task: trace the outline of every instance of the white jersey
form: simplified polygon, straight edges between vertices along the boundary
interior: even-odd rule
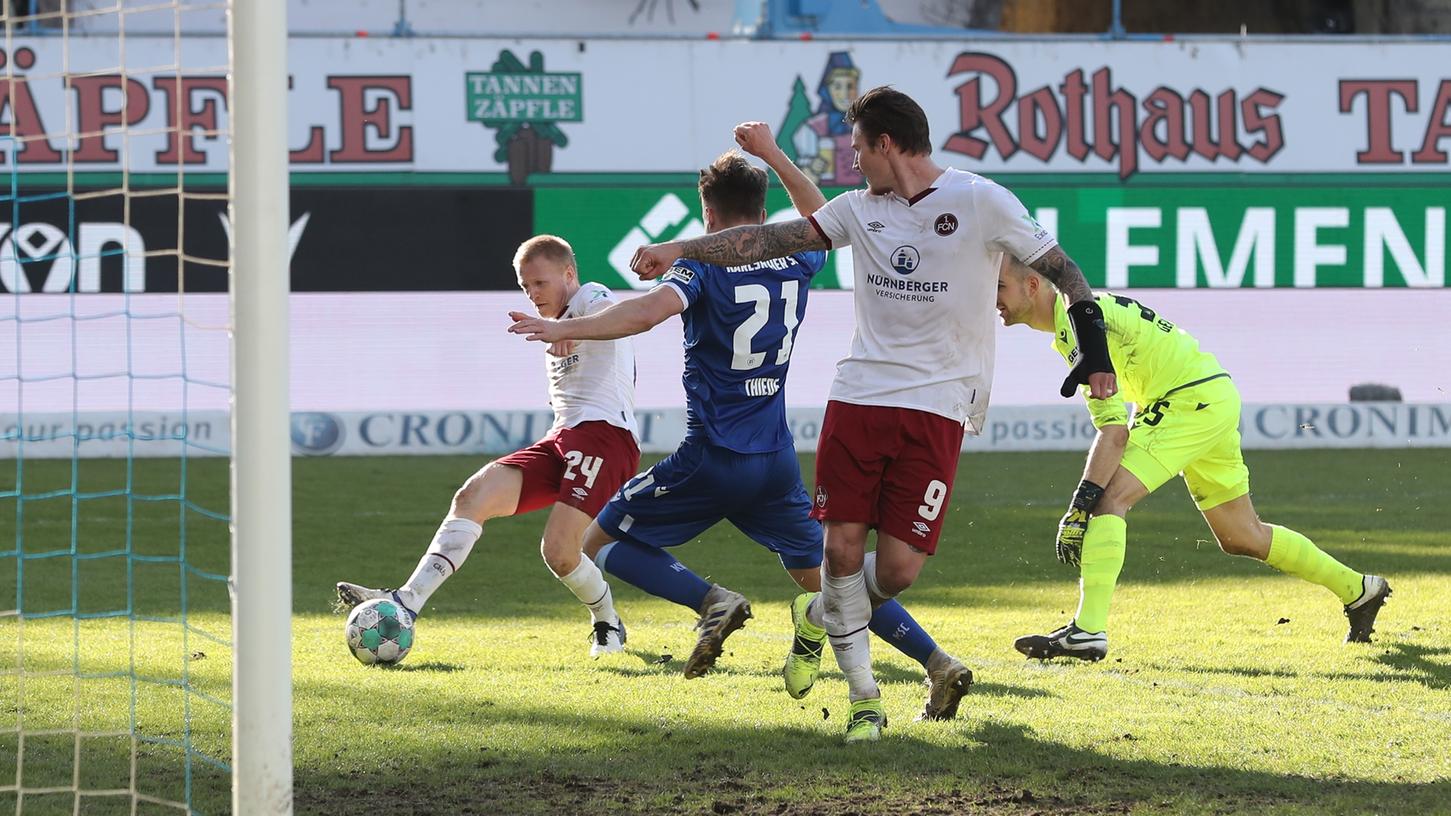
[[[1038,224],[1010,191],[977,174],[949,168],[927,189],[910,201],[894,193],[878,195],[859,189],[838,195],[809,218],[831,247],[853,246],[855,329],[850,355],[840,361],[829,399],[851,403],[917,409],[962,422],[970,434],[980,433],[986,415],[994,364],[996,292],[1002,253],[1007,251],[1025,263],[1032,263],[1057,244],[1056,239]]]
[[[631,432],[638,441],[639,433],[634,411],[635,365],[632,345],[628,338],[578,341],[573,351],[562,357],[545,354],[551,407],[556,415],[552,430],[575,426],[588,421],[603,421]],[[569,302],[561,319],[587,316],[598,312],[618,302],[607,288],[597,282],[584,283]]]

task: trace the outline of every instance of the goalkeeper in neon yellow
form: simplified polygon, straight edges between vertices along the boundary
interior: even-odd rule
[[[1180,473],[1224,553],[1254,557],[1285,573],[1327,588],[1340,600],[1350,624],[1346,642],[1369,642],[1376,615],[1392,591],[1382,577],[1362,574],[1343,565],[1297,531],[1260,521],[1249,496],[1249,475],[1240,450],[1240,396],[1229,374],[1188,333],[1131,298],[1101,292],[1096,299],[1101,309],[1120,393],[1107,399],[1086,399],[1097,432],[1081,481],[1059,526],[1055,550],[1060,561],[1080,567],[1080,604],[1074,620],[1052,633],[1019,637],[1014,646],[1030,658],[1072,657],[1097,661],[1107,654],[1107,619],[1112,593],[1124,560],[1127,532],[1125,517],[1132,506]],[[1054,334],[1053,346],[1071,366],[1081,354],[1062,301],[1050,283],[1012,258],[1005,258],[1001,271],[997,306],[1004,325],[1022,324]],[[1073,383],[1066,381],[1063,396],[1072,396]],[[1137,406],[1131,423],[1126,403]]]

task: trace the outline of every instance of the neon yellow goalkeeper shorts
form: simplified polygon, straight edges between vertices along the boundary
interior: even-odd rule
[[[1246,494],[1249,490],[1249,474],[1241,452],[1241,438],[1238,428],[1242,402],[1236,387],[1227,375],[1170,392],[1163,398],[1140,407],[1134,418],[1127,446],[1121,464],[1152,492],[1177,475],[1182,475],[1198,509],[1205,511]]]

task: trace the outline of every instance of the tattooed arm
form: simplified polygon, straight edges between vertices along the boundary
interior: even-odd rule
[[[1059,246],[1055,246],[1030,265],[1032,269],[1054,284],[1070,304],[1093,298],[1093,294],[1080,268]]]
[[[829,249],[826,240],[808,219],[802,218],[780,223],[737,227],[683,241],[641,246],[636,252],[630,266],[642,280],[651,280],[663,274],[677,258],[687,258],[720,265],[731,266],[782,257],[801,251]]]

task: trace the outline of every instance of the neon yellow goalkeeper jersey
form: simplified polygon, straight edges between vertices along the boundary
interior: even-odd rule
[[[1095,427],[1127,423],[1126,402],[1132,402],[1142,410],[1171,392],[1210,379],[1227,375],[1215,357],[1201,350],[1194,337],[1131,298],[1111,293],[1098,293],[1095,299],[1103,311],[1110,354],[1116,374],[1119,391],[1114,397],[1102,400],[1089,398],[1087,385],[1081,387]],[[1079,352],[1063,299],[1055,297],[1055,324],[1054,347],[1071,366],[1077,362]]]

